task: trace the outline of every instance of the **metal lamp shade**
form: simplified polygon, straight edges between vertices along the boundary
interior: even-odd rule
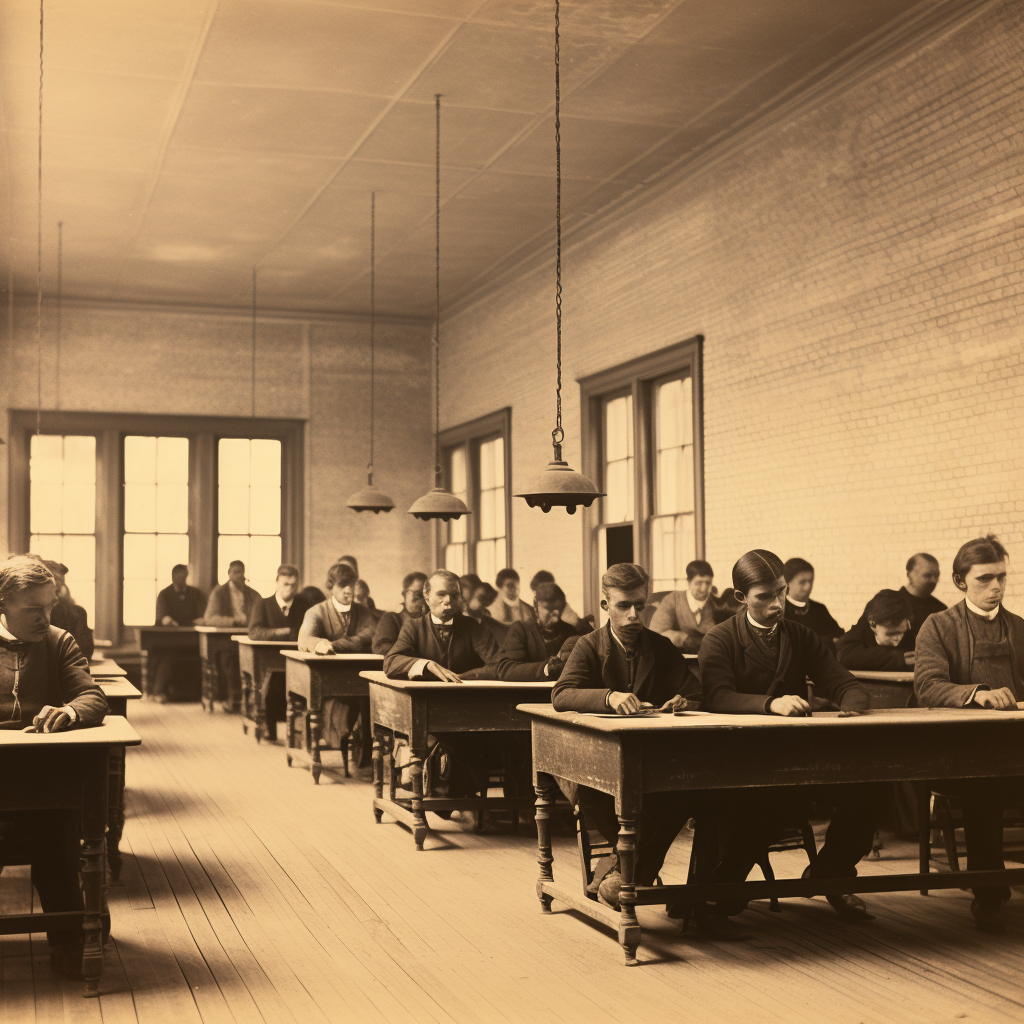
[[[376,514],[389,512],[393,509],[395,504],[391,497],[372,486],[366,486],[350,496],[346,504],[356,512],[372,512]]]
[[[604,492],[599,492],[593,482],[586,476],[571,469],[566,462],[559,460],[552,460],[545,471],[533,480],[530,486],[525,492],[515,495],[524,498],[530,507],[538,507],[547,514],[553,507],[565,507],[568,514],[574,514],[578,506],[589,507],[597,497],[604,496]]]
[[[408,511],[412,515],[416,518],[425,521],[438,519],[446,522],[471,513],[463,501],[444,488],[435,487],[415,501]]]

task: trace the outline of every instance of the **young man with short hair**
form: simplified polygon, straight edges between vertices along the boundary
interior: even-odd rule
[[[882,590],[872,598],[865,609],[863,619],[838,639],[835,650],[836,657],[843,666],[852,670],[885,671],[909,671],[913,665],[913,655],[900,649],[900,645],[911,626],[911,611],[902,591]]]
[[[495,621],[508,625],[514,622],[531,618],[533,614],[532,608],[519,598],[520,580],[518,572],[511,568],[504,568],[497,573],[495,584],[498,596],[489,607],[490,614]]]
[[[693,560],[686,567],[687,589],[671,592],[663,598],[651,620],[650,629],[665,636],[678,648],[687,653],[698,653],[703,638],[715,624],[714,608],[711,599],[713,580],[713,569],[707,561]]]
[[[534,605],[535,619],[513,623],[503,644],[497,667],[497,678],[502,680],[531,681],[558,680],[572,647],[567,641],[580,638],[573,626],[561,620],[566,604],[564,592],[554,582],[542,582],[536,587]]]
[[[308,606],[299,593],[299,570],[295,565],[285,564],[278,567],[276,574],[275,593],[255,604],[248,626],[248,637],[254,640],[273,640],[296,641]]]
[[[186,626],[203,624],[207,598],[200,589],[187,584],[189,573],[187,565],[177,564],[171,570],[172,584],[158,592],[156,607],[155,624],[159,626]]]
[[[209,597],[204,618],[205,625],[219,627],[247,627],[254,608],[262,601],[261,594],[246,584],[245,565],[241,560],[233,560],[228,566],[228,581],[215,587]],[[224,711],[238,714],[241,709],[241,684],[237,645],[233,643],[218,650],[216,657],[218,680],[218,699],[221,703]]]
[[[827,642],[833,642],[844,632],[823,603],[810,599],[814,584],[815,572],[813,565],[803,558],[795,557],[787,560],[783,566],[787,588],[785,615],[791,621],[798,622],[806,626]]]

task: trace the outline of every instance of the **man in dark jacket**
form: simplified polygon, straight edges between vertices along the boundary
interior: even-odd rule
[[[88,674],[87,663],[71,634],[50,625],[50,613],[57,600],[55,578],[44,565],[27,558],[14,558],[0,564],[0,728],[48,733],[100,723],[107,711],[106,698]],[[77,812],[60,811],[21,811],[0,813],[0,866],[7,851],[20,851],[32,864],[32,881],[44,912],[84,911],[78,872],[79,846]],[[49,932],[52,966],[65,976],[81,978],[82,932]],[[7,779],[6,785],[16,785],[16,780]]]
[[[868,603],[862,620],[836,640],[836,657],[842,665],[851,670],[899,672],[913,671],[914,655],[899,648],[911,625],[911,612],[903,592],[883,589]]]
[[[246,583],[244,562],[234,559],[229,565],[227,582],[214,587],[210,594],[205,612],[204,621],[207,626],[247,628],[254,608],[262,599],[261,595]],[[233,643],[218,650],[216,657],[218,677],[218,698],[224,702],[225,710],[238,714],[241,708],[241,685],[237,645]]]
[[[411,572],[404,578],[402,586],[402,609],[398,612],[385,612],[380,618],[373,637],[372,649],[375,654],[387,655],[397,639],[403,625],[411,619],[419,618],[427,611],[423,596],[423,589],[427,576],[421,572]]]
[[[187,585],[189,570],[185,564],[176,564],[171,571],[172,584],[158,592],[156,605],[155,624],[159,626],[187,626],[203,624],[206,605],[206,598],[201,589]]]
[[[497,677],[502,680],[525,681],[557,680],[569,656],[566,641],[579,636],[575,628],[560,618],[567,604],[564,593],[556,583],[539,583],[535,591],[534,610],[536,618],[513,623],[502,646],[497,667]]]
[[[296,641],[307,607],[303,598],[298,595],[299,581],[299,570],[293,565],[285,564],[278,567],[276,576],[275,593],[255,604],[248,626],[248,637],[254,640],[273,640]]]

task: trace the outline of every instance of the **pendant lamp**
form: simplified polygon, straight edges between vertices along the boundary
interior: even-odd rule
[[[371,193],[370,269],[370,434],[369,461],[367,467],[367,486],[352,494],[346,504],[356,512],[371,512],[375,514],[390,512],[394,507],[394,501],[386,494],[373,486],[374,423],[375,413],[375,237],[375,193]]]
[[[435,410],[434,441],[435,487],[417,499],[407,511],[419,520],[440,520],[446,522],[470,513],[469,509],[462,500],[441,486],[442,472],[439,453],[439,401],[440,395],[439,374],[440,306],[440,120],[441,97],[439,93],[435,98],[436,128],[436,182],[435,245],[435,288],[436,318],[434,340],[435,368]]]
[[[603,495],[589,478],[573,470],[562,458],[562,444],[565,438],[562,423],[561,386],[562,289],[561,276],[561,146],[560,123],[560,73],[559,0],[555,0],[554,63],[555,85],[556,224],[556,277],[555,300],[556,338],[556,426],[552,432],[553,456],[546,469],[532,480],[526,490],[516,496],[524,498],[529,507],[538,507],[546,513],[556,506],[565,507],[568,514],[574,514],[578,506],[589,507],[595,499]]]

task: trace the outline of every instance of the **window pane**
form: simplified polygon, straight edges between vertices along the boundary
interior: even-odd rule
[[[155,582],[169,581],[172,567],[177,564],[189,565],[189,539],[187,535],[171,534],[161,534],[156,537],[155,571]]]
[[[124,442],[124,478],[126,484],[154,483],[156,479],[156,457],[157,441],[156,437],[132,436],[126,436]]]
[[[66,483],[63,488],[63,533],[95,533],[95,498],[96,488],[94,483]]]
[[[479,522],[478,521],[480,539],[492,538],[495,533],[495,493],[493,489],[482,491],[480,497]]]
[[[62,483],[64,478],[63,457],[63,438],[59,435],[33,435],[30,444],[30,478],[33,483]]]
[[[249,560],[246,564],[246,573],[249,579],[249,585],[263,596],[268,596],[274,591],[276,571],[281,562],[281,538],[277,536],[251,536],[250,542]]]
[[[266,439],[253,439],[251,443],[251,456],[250,483],[263,486],[274,485],[279,487],[281,479],[281,441]]]
[[[154,623],[156,597],[158,590],[156,580],[145,580],[125,579],[123,587],[123,621],[125,625],[132,626],[148,625]]]
[[[631,409],[632,401],[631,396],[624,396],[609,401],[606,406],[605,451],[606,460],[610,462],[622,459],[633,453],[629,441],[627,421],[631,423],[632,415]]]
[[[63,540],[61,561],[69,568],[67,584],[77,592],[79,584],[88,581],[91,585],[95,580],[96,574],[95,535],[64,535]]]
[[[481,490],[493,489],[496,484],[494,455],[495,441],[489,441],[481,444],[479,453],[480,467],[479,481]]]
[[[85,484],[95,484],[96,445],[95,438],[91,436],[65,436],[64,441],[64,478],[65,482]]]
[[[250,494],[248,485],[221,485],[218,490],[218,524],[220,533],[232,534],[248,533],[249,529]]]
[[[622,522],[631,520],[633,515],[633,459],[628,459],[609,464],[607,468],[606,490],[608,495],[604,500],[606,522]]]
[[[168,484],[188,484],[188,461],[189,443],[187,438],[167,437],[162,437],[157,439],[155,464],[156,468],[156,480],[161,483]]]
[[[250,443],[249,439],[221,438],[218,444],[218,477],[220,485],[241,485],[246,487],[249,483],[250,461]]]
[[[466,455],[464,446],[451,450],[449,467],[450,469],[451,493],[462,496],[465,492],[467,484],[466,469]]]
[[[161,533],[185,533],[188,529],[188,483],[162,483],[153,488],[156,498],[156,530]]]
[[[465,544],[447,544],[444,549],[444,567],[460,576],[465,574],[467,570],[466,565],[466,548]]]
[[[153,533],[156,529],[156,486],[149,483],[125,483],[124,526],[126,532]]]
[[[506,532],[505,523],[505,490],[503,486],[495,489],[494,494],[494,535],[497,537],[504,537]]]
[[[448,536],[449,544],[457,545],[465,543],[467,539],[467,521],[465,515],[457,520],[451,520],[448,524]]]
[[[63,484],[59,482],[37,482],[33,480],[30,486],[30,518],[32,531],[39,533],[59,533],[62,529],[63,521],[62,510]]]
[[[123,546],[124,560],[124,580],[157,580],[156,549],[156,537],[152,534],[125,534]]]
[[[277,486],[253,485],[250,491],[249,531],[254,534],[279,534],[281,529],[281,487]]]
[[[485,540],[477,543],[476,548],[476,573],[482,580],[489,581],[495,580],[499,568],[503,568],[498,563],[498,549],[496,540]],[[502,543],[502,563],[504,560],[504,543]]]

